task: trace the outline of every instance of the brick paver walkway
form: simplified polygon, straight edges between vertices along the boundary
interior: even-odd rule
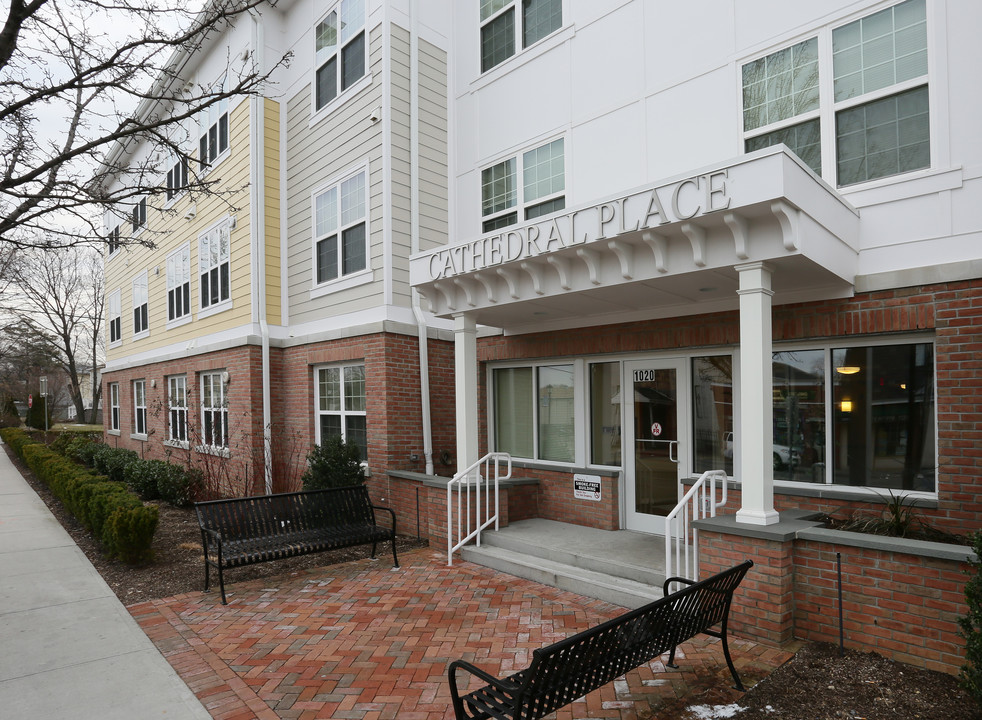
[[[235,583],[233,571],[229,606],[222,606],[217,592],[193,593],[130,606],[130,612],[216,720],[334,718],[340,720],[441,720],[453,718],[445,669],[450,661],[463,657],[499,676],[527,666],[532,650],[624,612],[622,608],[460,561],[448,569],[443,556],[426,549],[407,554],[401,569],[393,571],[384,560],[351,562],[279,579]],[[557,719],[624,720],[685,717],[682,709],[691,705],[721,705],[738,700],[717,640],[705,637],[680,646],[677,672],[663,666],[664,656],[555,713]],[[746,685],[754,684],[791,656],[787,652],[741,640],[731,640],[731,653]]]

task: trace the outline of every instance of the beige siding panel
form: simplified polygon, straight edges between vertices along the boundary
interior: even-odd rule
[[[264,105],[265,150],[264,165],[265,185],[264,189],[265,205],[265,242],[266,314],[268,324],[283,325],[281,289],[280,206],[280,103],[266,99]]]
[[[419,61],[420,75],[419,105],[420,109],[419,147],[420,183],[420,249],[425,251],[448,243],[448,177],[447,154],[448,131],[447,94],[447,56],[445,52],[429,43],[421,40]]]
[[[372,75],[372,85],[335,107],[329,116],[310,127],[311,89],[308,85],[290,99],[287,106],[287,130],[290,140],[287,156],[287,213],[289,232],[287,258],[291,325],[306,323],[335,315],[369,309],[383,303],[383,192],[381,124],[369,121],[372,109],[382,103],[382,75],[381,28],[377,28],[370,36],[369,70]],[[374,279],[366,284],[311,299],[313,238],[312,234],[311,201],[313,191],[366,163],[370,166],[369,191],[369,254]]]

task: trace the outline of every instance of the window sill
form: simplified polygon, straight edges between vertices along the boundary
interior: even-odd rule
[[[198,319],[200,320],[220,313],[232,309],[233,303],[231,299],[229,299],[209,306],[205,308],[200,309],[198,313]]]
[[[116,430],[110,429],[106,431],[108,435],[119,437],[121,434],[120,430]]]
[[[947,169],[926,169],[904,173],[864,183],[838,188],[837,190],[849,203],[858,208],[916,197],[961,188],[963,181],[962,167]]]
[[[230,452],[228,448],[208,445],[197,445],[195,448],[196,452],[223,458],[230,458]]]
[[[174,320],[169,320],[166,325],[166,327],[168,330],[176,328],[187,324],[192,322],[193,318],[190,313]]]
[[[150,335],[149,330],[145,330],[138,333],[134,333],[132,337],[133,341],[141,340],[149,337]]]
[[[212,172],[221,165],[223,161],[231,155],[231,142],[227,148],[217,155],[215,159],[210,162],[207,167],[200,169],[200,163],[199,166],[199,172],[198,176],[199,180],[203,180],[205,178]]]
[[[111,341],[108,348],[117,348],[121,346],[122,344],[122,340]]]
[[[338,108],[363,90],[371,86],[372,82],[372,75],[367,73],[360,80],[340,94],[330,102],[320,109],[314,108],[315,97],[313,89],[315,85],[311,84],[311,117],[307,128],[312,128],[329,116]]]
[[[575,27],[571,25],[565,25],[551,34],[528,47],[516,51],[512,56],[484,72],[479,74],[478,78],[471,83],[471,90],[478,90],[486,85],[499,79],[504,75],[520,68],[533,59],[549,51],[571,39],[575,33]]]
[[[190,444],[186,441],[172,440],[164,440],[162,444],[167,447],[184,450],[188,450],[190,448]]]
[[[362,271],[334,280],[315,286],[311,289],[309,297],[313,299],[337,292],[366,284],[373,280],[373,269],[369,267]]]
[[[148,440],[148,435],[144,433],[131,433],[129,437],[131,439],[144,442]]]

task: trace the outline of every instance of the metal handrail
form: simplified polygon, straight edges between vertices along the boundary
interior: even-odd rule
[[[499,514],[499,481],[510,479],[512,470],[512,462],[510,454],[497,452],[488,454],[454,476],[447,484],[447,510],[448,566],[452,566],[453,553],[467,543],[476,538],[476,544],[480,546],[480,533],[492,523],[498,530]],[[457,515],[455,528],[453,515],[455,490]],[[501,475],[501,462],[507,462],[507,474]],[[492,480],[494,485],[493,500],[493,516],[491,510],[491,484]],[[484,491],[484,499],[483,508],[481,501],[482,487]],[[475,502],[470,502],[473,493]],[[455,534],[457,539],[454,544]]]
[[[688,491],[676,507],[665,517],[665,577],[680,576],[695,580],[699,580],[699,560],[698,529],[691,526],[693,521],[706,517],[715,517],[717,509],[725,505],[727,501],[727,476],[724,470],[711,470],[703,473]],[[716,481],[721,483],[721,500],[716,502]]]

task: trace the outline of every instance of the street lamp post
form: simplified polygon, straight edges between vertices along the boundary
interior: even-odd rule
[[[40,376],[40,393],[44,400],[43,412],[44,412],[45,433],[49,432],[48,431],[47,398],[47,380],[46,376]]]

